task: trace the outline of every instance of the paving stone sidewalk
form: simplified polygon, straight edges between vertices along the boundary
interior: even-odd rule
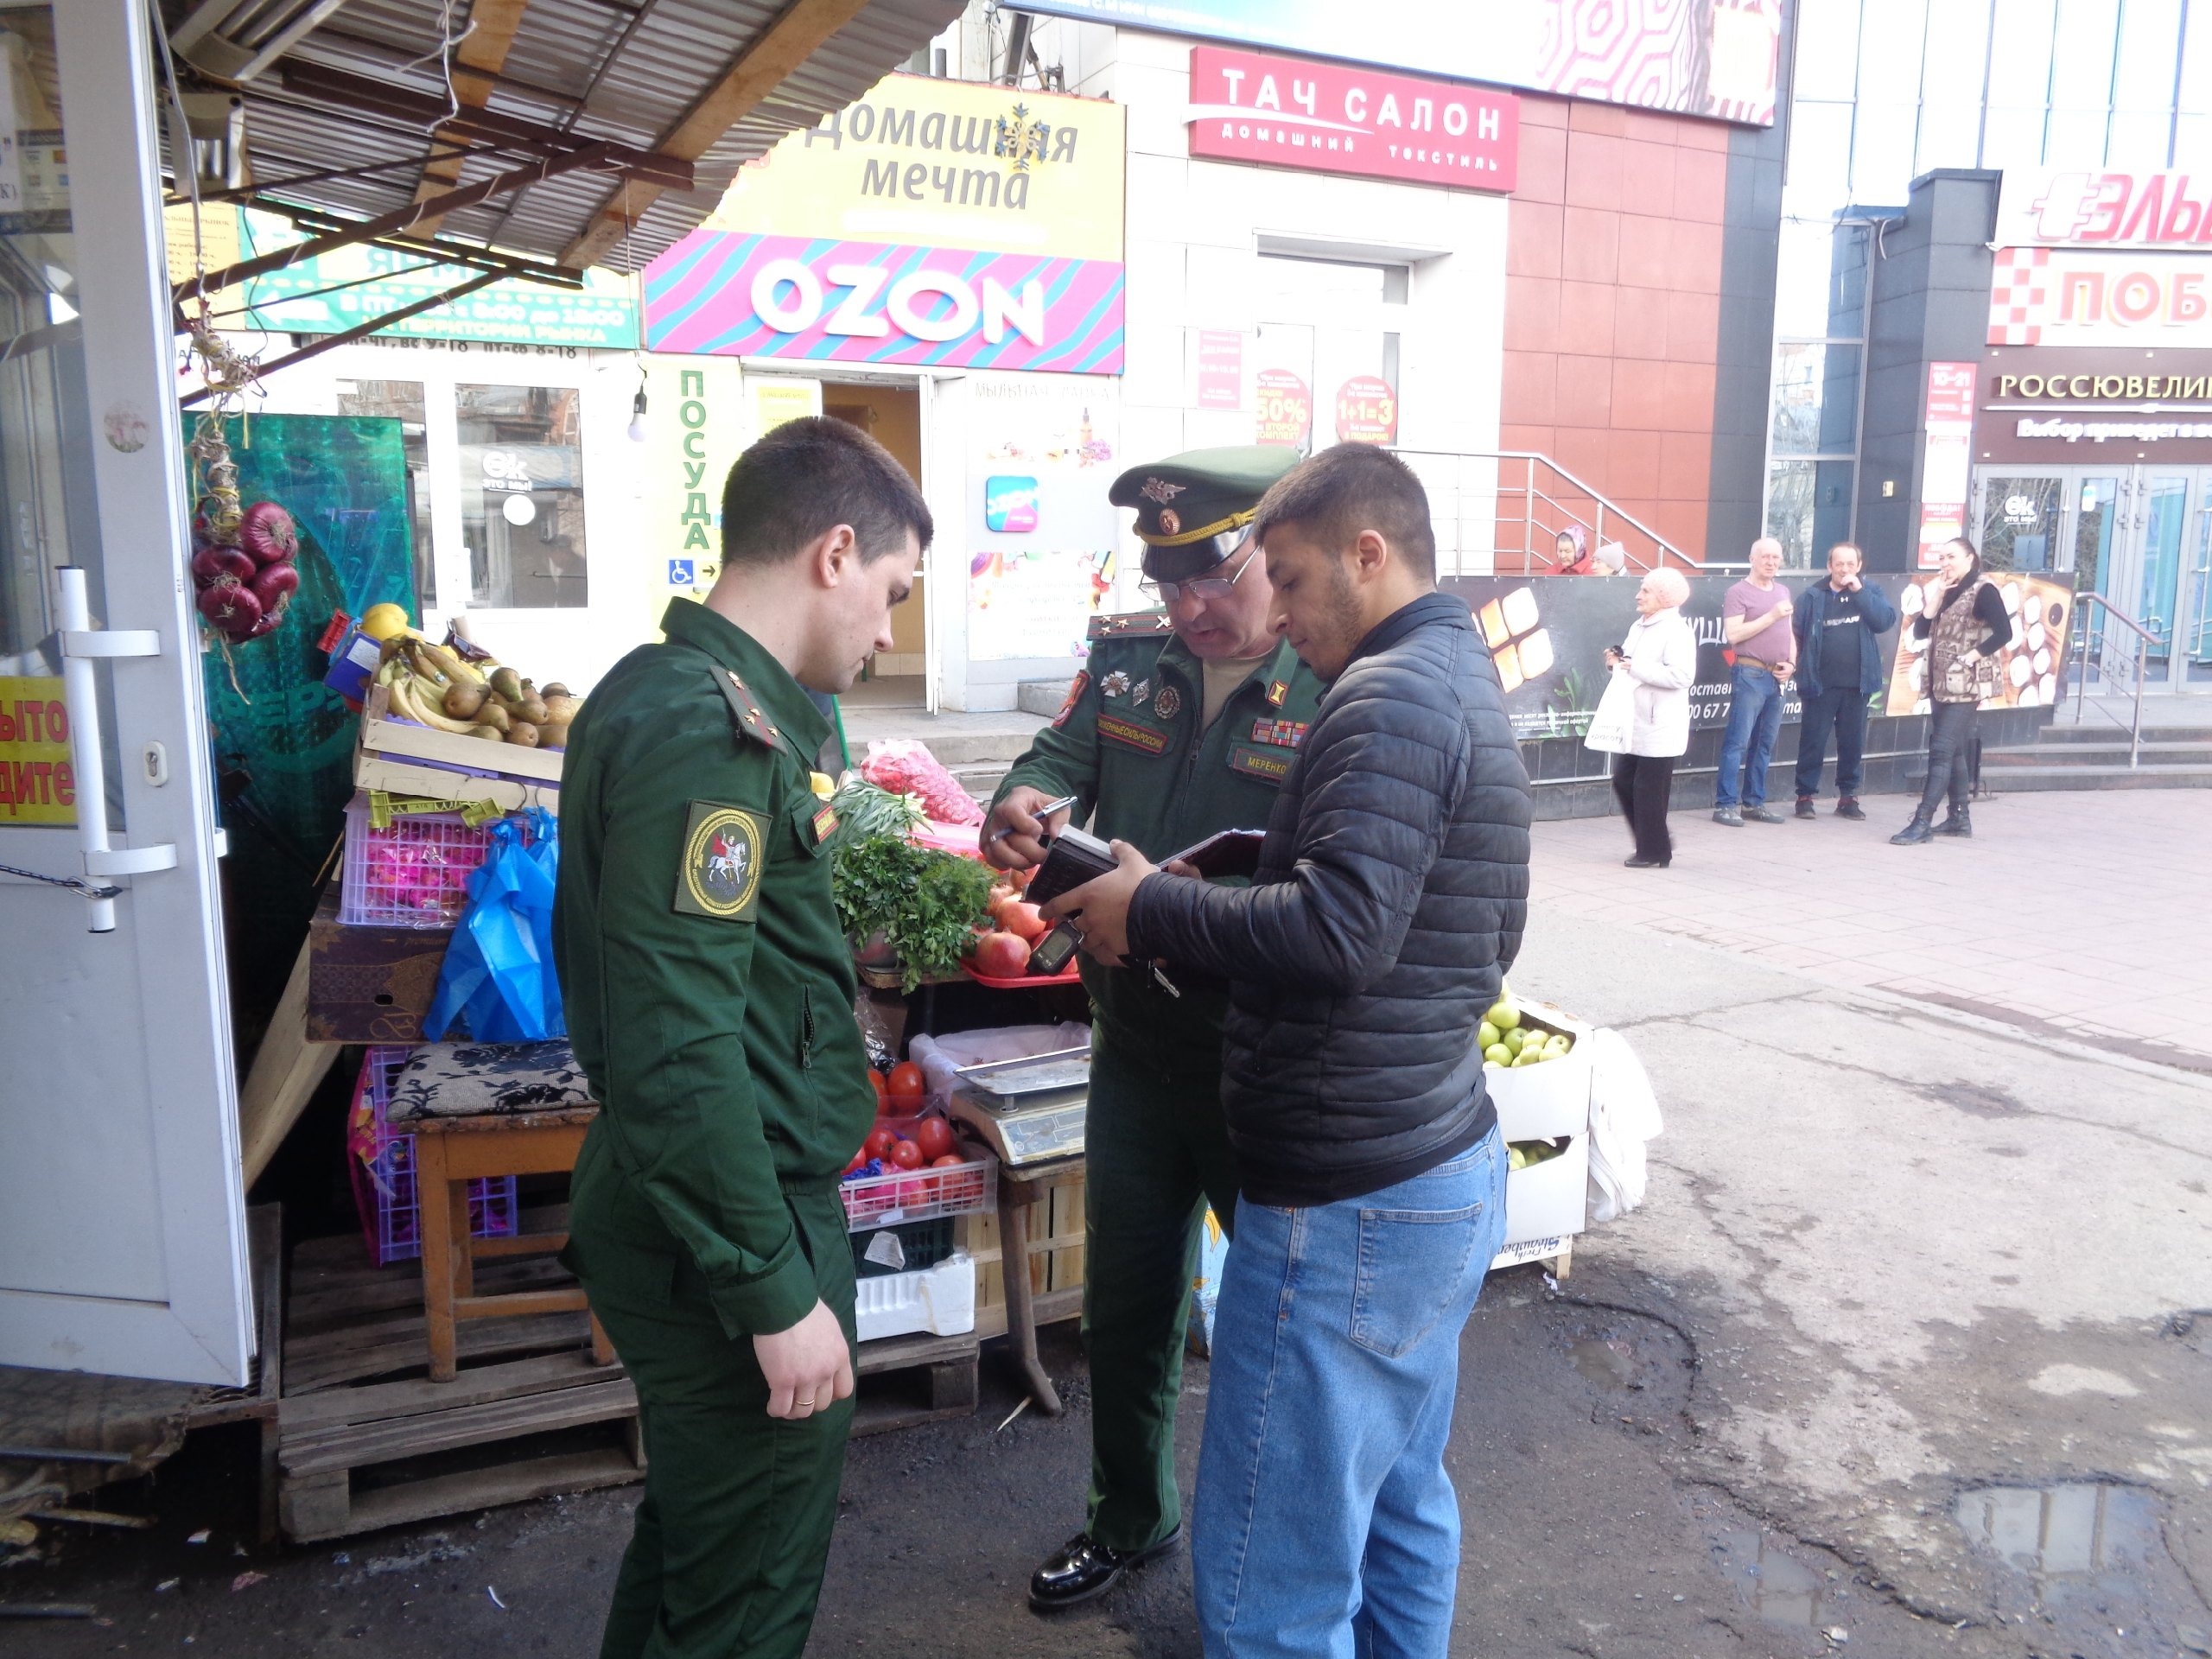
[[[1974,838],[1902,849],[1887,844],[1911,810],[1904,797],[1870,797],[1865,823],[1834,818],[1827,798],[1817,820],[1729,829],[1694,809],[1672,814],[1676,856],[1667,870],[1628,870],[1621,862],[1632,849],[1621,819],[1556,821],[1537,826],[1533,902],[1549,909],[1693,938],[1834,984],[1901,995],[2197,1071],[2212,1071],[2212,791],[2133,791],[2009,794],[1974,806]]]

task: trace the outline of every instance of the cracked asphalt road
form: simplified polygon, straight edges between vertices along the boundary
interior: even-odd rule
[[[1516,988],[1627,1030],[1652,1074],[1668,1117],[1643,1210],[1586,1236],[1563,1285],[1527,1268],[1495,1276],[1468,1331],[1452,1457],[1467,1520],[1455,1655],[1496,1656],[1969,1656],[2007,1659],[2202,1655],[2212,1643],[2212,1078],[1802,978],[1681,938],[1555,913],[1538,918]],[[590,1655],[634,1492],[594,1493],[351,1541],[346,1547],[232,1553],[251,1530],[250,1442],[210,1437],[148,1483],[101,1498],[160,1517],[148,1534],[69,1534],[44,1558],[0,1569],[0,1599],[91,1601],[106,1623],[0,1624],[0,1656],[64,1659],[119,1650],[246,1656]],[[996,1427],[1015,1400],[995,1362],[977,1416],[856,1443],[848,1465],[845,1507],[811,1652],[821,1655],[1196,1656],[1185,1556],[1163,1558],[1098,1603],[1046,1622],[1020,1602],[1028,1569],[1079,1523],[1089,1421],[1080,1349],[1065,1326],[1046,1345],[1070,1412]],[[1205,1403],[1205,1367],[1189,1368],[1180,1442],[1187,1480]]]

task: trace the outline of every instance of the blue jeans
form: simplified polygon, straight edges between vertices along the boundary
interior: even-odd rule
[[[1444,1659],[1449,1649],[1459,1552],[1459,1509],[1443,1459],[1456,1397],[1460,1333],[1505,1233],[1506,1149],[1496,1131],[1466,1153],[1411,1180],[1339,1203],[1285,1210],[1240,1201],[1220,1294],[1193,1520],[1192,1562],[1198,1615],[1207,1659],[1351,1659],[1354,1654],[1402,1659]]]
[[[1751,806],[1764,805],[1771,753],[1779,728],[1783,708],[1782,683],[1766,669],[1739,662],[1732,670],[1731,705],[1719,761],[1715,809],[1737,806],[1740,779],[1742,804]]]

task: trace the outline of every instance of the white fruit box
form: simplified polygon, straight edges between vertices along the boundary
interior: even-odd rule
[[[1582,1137],[1587,1128],[1592,1069],[1587,1045],[1593,1028],[1548,1005],[1522,1004],[1522,1027],[1567,1033],[1573,1043],[1568,1053],[1558,1058],[1524,1067],[1486,1066],[1484,1073],[1488,1092],[1497,1113],[1503,1140],[1509,1141]]]
[[[931,1268],[859,1279],[855,1286],[856,1335],[861,1342],[925,1332],[943,1337],[973,1332],[976,1323],[976,1273],[974,1258],[957,1250]]]
[[[424,798],[460,801],[489,800],[508,813],[537,805],[557,817],[561,792],[558,785],[540,779],[479,772],[465,772],[425,762],[399,760],[357,747],[354,754],[354,780],[358,788]]]
[[[1509,1173],[1506,1200],[1507,1224],[1502,1254],[1510,1254],[1516,1245],[1579,1234],[1586,1229],[1589,1154],[1586,1130],[1578,1129],[1567,1147],[1558,1155]]]
[[[391,712],[388,688],[372,685],[364,709],[359,741],[361,749],[395,759],[475,770],[493,770],[525,779],[557,783],[563,774],[563,751],[530,747],[442,731],[395,717]]]

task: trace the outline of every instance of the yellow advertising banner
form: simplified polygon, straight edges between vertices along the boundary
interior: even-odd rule
[[[1122,258],[1125,107],[1111,101],[900,73],[885,78],[863,99],[810,129],[788,135],[760,160],[745,165],[703,227],[705,231],[1028,254],[1117,262]]]
[[[645,561],[646,627],[656,631],[671,597],[703,598],[720,571],[720,499],[728,470],[753,435],[740,365],[734,360],[708,358],[649,356],[649,410],[640,475],[650,556]]]
[[[0,825],[73,826],[76,823],[74,783],[63,680],[56,677],[0,677]]]

